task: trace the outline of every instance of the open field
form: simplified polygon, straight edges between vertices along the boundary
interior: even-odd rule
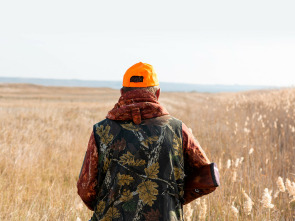
[[[221,176],[221,186],[212,194],[186,206],[185,211],[187,220],[295,220],[295,182],[295,156],[295,88],[271,91],[257,91],[238,93],[210,94],[192,93],[163,93],[159,100],[173,116],[180,119],[190,127],[207,154],[210,160],[218,164]],[[93,124],[103,119],[119,98],[119,91],[109,89],[46,87],[31,85],[0,85],[0,220],[75,220],[88,220],[92,213],[83,205],[77,194],[76,184]],[[277,182],[279,176],[283,178],[283,182]],[[192,213],[193,218],[189,219],[188,213]],[[268,195],[265,188],[269,190]]]

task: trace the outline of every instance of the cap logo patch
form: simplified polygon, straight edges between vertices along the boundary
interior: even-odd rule
[[[143,82],[144,77],[142,76],[133,76],[130,78],[130,82]]]

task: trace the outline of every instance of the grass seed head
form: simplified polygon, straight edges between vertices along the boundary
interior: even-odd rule
[[[271,202],[272,198],[270,193],[268,189],[269,188],[265,188],[263,194],[262,199],[261,203],[262,201],[262,205],[264,208],[268,208],[270,209],[274,207],[273,203],[272,205]]]
[[[295,197],[295,183],[290,181],[287,177],[285,184],[286,188],[288,191],[290,196],[291,196]]]
[[[252,210],[252,208],[254,204],[252,200],[247,193],[243,190],[242,189],[243,194],[246,199],[244,202],[243,207],[244,211],[246,215],[250,215]]]
[[[232,177],[232,181],[233,183],[236,182],[237,178],[237,172],[235,168],[233,171]]]
[[[280,191],[281,192],[285,192],[286,188],[285,190],[285,186],[282,178],[279,176],[276,183],[278,187],[278,188]]]
[[[234,203],[233,203],[230,208],[231,212],[233,213],[236,218],[238,218],[239,214],[239,210],[234,206]]]

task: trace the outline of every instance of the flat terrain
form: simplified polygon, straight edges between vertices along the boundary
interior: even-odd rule
[[[187,220],[295,220],[295,205],[291,201],[295,194],[295,171],[295,89],[267,91],[255,91],[239,93],[208,94],[202,93],[161,93],[160,101],[173,116],[180,119],[189,127],[204,149],[210,160],[218,164],[221,176],[221,186],[212,194],[190,204],[185,209]],[[77,194],[76,184],[93,124],[103,119],[119,98],[119,91],[103,88],[83,88],[49,87],[21,84],[0,84],[0,220],[80,220],[88,220],[92,213],[83,205]],[[287,183],[287,190],[283,191],[282,183],[276,184],[279,176],[283,178],[283,185]],[[269,191],[269,196],[265,192],[266,187]],[[189,212],[193,218],[188,217]]]

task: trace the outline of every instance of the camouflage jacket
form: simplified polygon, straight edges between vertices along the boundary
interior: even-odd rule
[[[184,175],[188,173],[191,166],[202,166],[210,163],[202,149],[184,124],[180,121],[170,116],[167,112],[150,93],[141,92],[124,94],[114,108],[109,113],[106,119],[94,125],[78,182],[78,193],[89,209],[94,210],[93,220],[183,220],[182,214]]]

